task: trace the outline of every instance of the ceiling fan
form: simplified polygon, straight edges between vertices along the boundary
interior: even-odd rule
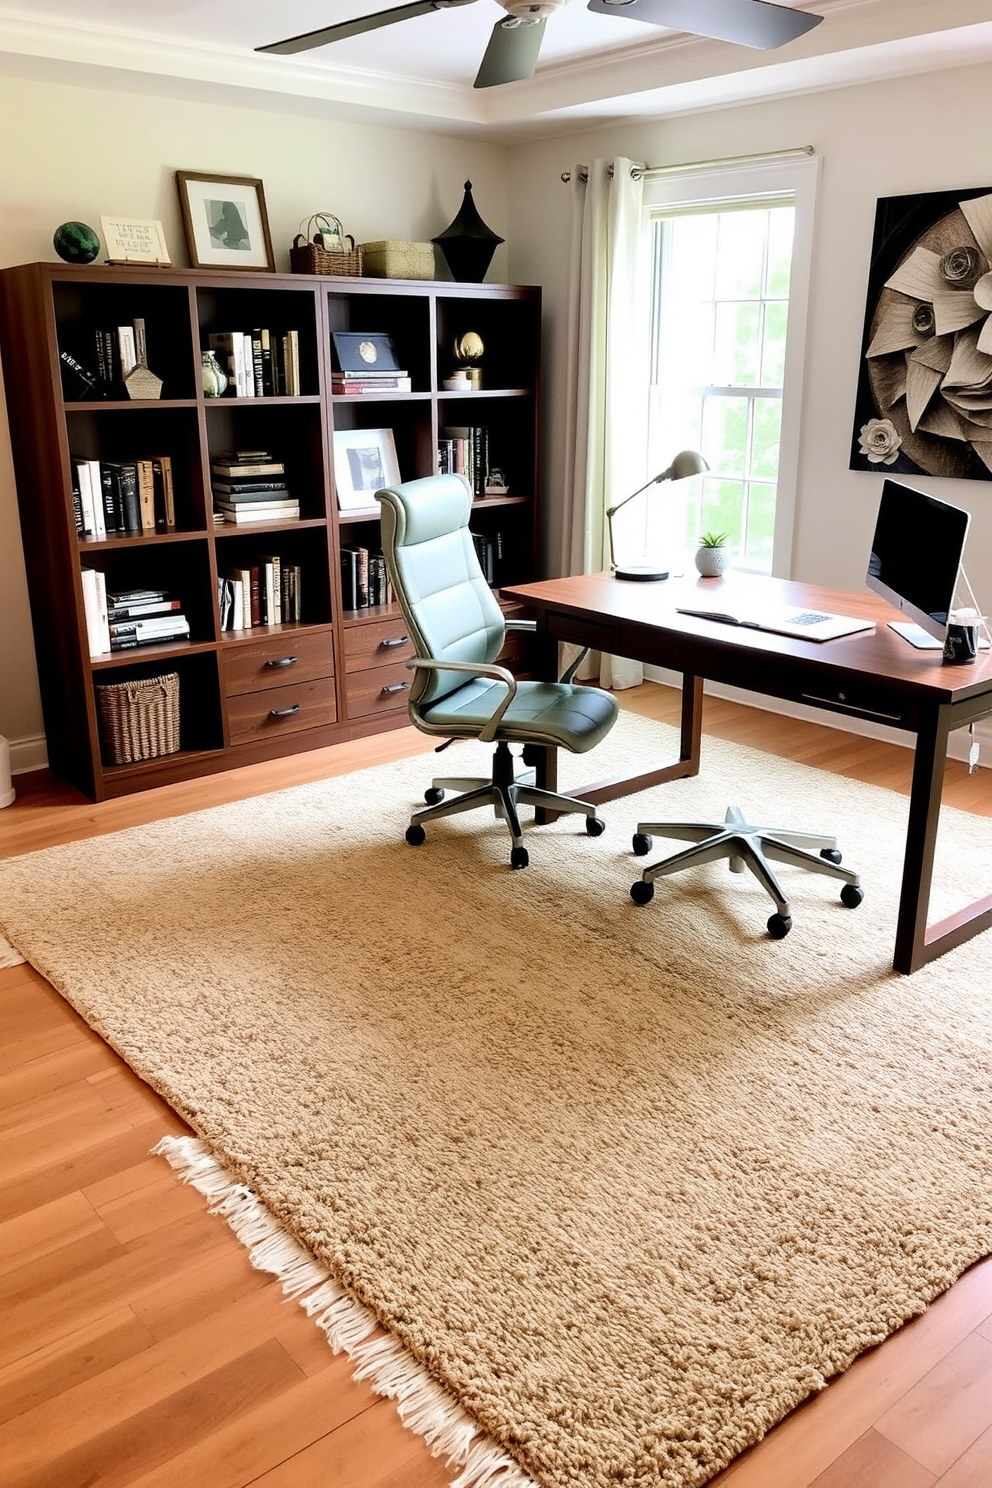
[[[697,35],[762,49],[773,49],[792,41],[819,24],[824,17],[761,0],[588,0],[587,8],[597,14],[620,16]],[[534,75],[548,17],[564,7],[568,0],[496,0],[509,15],[495,24],[474,84],[477,89],[527,79]],[[308,50],[421,15],[472,3],[476,0],[413,0],[406,4],[313,31],[255,49],[259,52],[284,55]]]

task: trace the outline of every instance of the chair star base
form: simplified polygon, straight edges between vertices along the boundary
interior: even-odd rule
[[[729,806],[724,823],[639,823],[633,838],[633,852],[642,857],[652,848],[652,834],[689,841],[691,846],[644,869],[641,878],[631,886],[630,895],[636,904],[647,904],[654,895],[654,880],[696,865],[726,858],[731,872],[750,871],[776,903],[776,911],[766,923],[771,937],[781,940],[793,926],[789,903],[769,861],[799,866],[844,882],[840,900],[848,908],[856,908],[864,897],[857,874],[840,866],[841,857],[833,836],[798,832],[783,828],[758,827],[747,823],[737,806]]]
[[[507,823],[512,838],[511,867],[520,868],[528,866],[529,856],[524,844],[517,807],[530,805],[562,813],[579,813],[585,816],[587,835],[599,837],[605,828],[592,803],[538,788],[532,784],[534,773],[532,768],[515,775],[513,756],[507,743],[500,740],[494,753],[491,779],[454,777],[436,778],[425,794],[428,805],[413,813],[406,834],[407,842],[417,847],[425,841],[424,823],[489,805],[493,807],[496,815]],[[443,799],[448,788],[462,793],[450,800]]]

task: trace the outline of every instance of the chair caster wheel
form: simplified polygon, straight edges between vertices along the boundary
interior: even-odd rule
[[[790,932],[793,922],[790,916],[775,913],[767,920],[767,930],[772,938],[778,940],[783,939]]]
[[[842,861],[842,854],[838,849],[827,848],[820,850],[820,857],[834,864],[840,864]]]
[[[408,844],[415,847],[423,844],[426,839],[426,833],[424,827],[418,824],[411,824],[407,829],[405,835],[405,839]]]
[[[528,866],[529,862],[529,854],[527,849],[523,847],[513,847],[511,851],[510,860],[510,865],[512,869],[522,869]]]
[[[597,837],[603,834],[606,825],[604,820],[595,816],[590,816],[585,818],[585,829],[588,836]]]
[[[650,852],[653,845],[653,838],[649,835],[639,832],[633,834],[632,843],[632,850],[635,856],[645,856]]]
[[[445,789],[438,787],[430,787],[425,791],[424,796],[425,803],[430,806],[440,804],[445,798]]]
[[[864,897],[862,889],[858,886],[851,884],[845,884],[841,891],[840,898],[844,906],[850,909],[854,909],[860,905]]]
[[[640,905],[646,905],[652,900],[655,891],[653,883],[642,880],[637,880],[630,887],[630,897],[634,903]]]

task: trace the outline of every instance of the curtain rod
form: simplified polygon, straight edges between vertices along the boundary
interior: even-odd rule
[[[696,170],[813,156],[816,148],[810,144],[805,146],[662,166],[651,166],[641,163],[631,164],[631,175],[633,179],[639,179]],[[588,165],[577,167],[580,181],[588,181]],[[571,179],[572,171],[562,171],[561,181],[567,184]],[[608,175],[613,176],[613,165],[608,168]]]

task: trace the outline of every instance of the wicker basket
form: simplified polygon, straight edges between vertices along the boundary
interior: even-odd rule
[[[344,233],[339,219],[330,213],[315,213],[303,223],[290,251],[291,269],[295,273],[346,276],[360,276],[362,272],[362,255],[360,246],[356,248],[354,238]],[[347,251],[331,251],[324,246],[322,240],[325,233],[351,245]]]
[[[107,764],[127,764],[179,751],[180,746],[179,707],[179,675],[175,672],[114,684],[95,684],[100,734]]]

